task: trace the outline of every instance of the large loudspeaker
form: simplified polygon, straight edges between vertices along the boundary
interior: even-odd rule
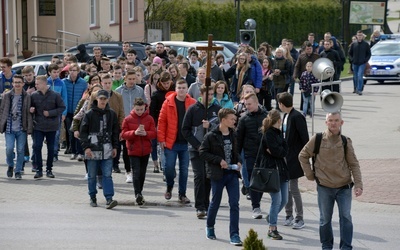
[[[321,92],[321,105],[323,110],[330,113],[337,112],[340,110],[343,104],[343,99],[342,95],[336,92],[331,92],[331,91],[327,89]]]
[[[318,58],[313,64],[312,72],[314,76],[318,79],[324,80],[329,78],[333,77],[335,72],[333,63],[332,62],[332,61],[326,58]]]
[[[241,32],[240,39],[241,44],[250,44],[250,43],[253,39],[253,34],[252,36],[251,32]]]

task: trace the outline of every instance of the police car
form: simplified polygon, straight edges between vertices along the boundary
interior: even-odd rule
[[[364,84],[369,80],[377,81],[380,83],[384,83],[384,81],[400,81],[400,34],[393,34],[391,35],[382,35],[380,39],[381,41],[374,45],[371,49],[371,57],[369,61],[370,69],[371,70],[367,71],[364,77]]]

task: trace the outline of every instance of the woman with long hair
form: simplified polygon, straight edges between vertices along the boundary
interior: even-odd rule
[[[237,102],[239,101],[240,91],[242,87],[242,86],[251,81],[250,66],[247,60],[247,53],[242,52],[238,55],[236,64],[235,64],[227,71],[223,70],[225,78],[226,79],[228,79],[232,77],[232,79],[230,87],[231,94],[231,98],[233,102]]]
[[[157,85],[159,81],[161,72],[160,70],[155,72],[150,75],[148,83],[145,85],[144,92],[145,96],[147,100],[147,105],[150,106],[151,104],[151,97],[154,92],[157,91]]]
[[[171,75],[173,83],[175,84],[177,80],[181,79],[182,78],[179,72],[179,70],[177,64],[171,64],[168,68],[168,70],[167,70]]]
[[[272,61],[269,57],[265,57],[262,62],[262,77],[263,75],[262,82],[262,86],[259,93],[258,94],[259,103],[265,107],[268,112],[272,109],[271,103],[273,94],[273,85],[272,78],[273,80],[272,67]]]
[[[278,168],[280,179],[280,191],[273,193],[269,193],[271,197],[271,202],[269,215],[267,216],[267,220],[269,223],[269,227],[268,236],[273,239],[277,240],[281,240],[282,238],[277,229],[277,221],[279,212],[284,208],[288,200],[288,188],[289,172],[286,164],[285,157],[288,151],[288,147],[281,130],[282,122],[279,110],[274,109],[274,110],[269,111],[268,115],[263,121],[261,129],[263,136],[260,154],[262,156],[260,166],[267,168]]]
[[[229,96],[228,90],[228,86],[226,82],[221,80],[219,82],[218,80],[214,86],[214,94],[215,102],[222,108],[227,108],[232,109],[234,108],[233,103]]]

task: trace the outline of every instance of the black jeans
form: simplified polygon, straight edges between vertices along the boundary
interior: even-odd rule
[[[195,206],[196,210],[203,210],[207,211],[210,203],[210,198],[211,184],[210,179],[207,178],[206,174],[206,170],[205,161],[199,158],[199,152],[190,150],[189,154],[194,175],[194,186]]]
[[[149,158],[149,154],[145,156],[129,156],[130,162],[132,166],[133,184],[135,195],[140,194],[141,194],[143,189],[146,173]]]
[[[73,132],[70,130],[72,122],[73,122],[73,114],[69,113],[67,113],[67,115],[65,119],[65,127],[69,144],[71,150],[71,154],[84,154],[80,141],[80,140],[75,138]]]
[[[124,140],[120,142],[122,145],[122,151],[123,157],[124,167],[127,173],[130,172],[131,172],[131,166],[130,157],[128,156],[128,152],[126,142],[125,140]]]

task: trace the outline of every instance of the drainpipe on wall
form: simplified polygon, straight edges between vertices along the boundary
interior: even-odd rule
[[[2,43],[3,53],[3,57],[6,57],[7,53],[6,38],[6,28],[5,11],[5,0],[1,0],[1,14],[2,18],[1,23],[2,21]]]
[[[119,41],[122,41],[122,0],[119,0]]]

